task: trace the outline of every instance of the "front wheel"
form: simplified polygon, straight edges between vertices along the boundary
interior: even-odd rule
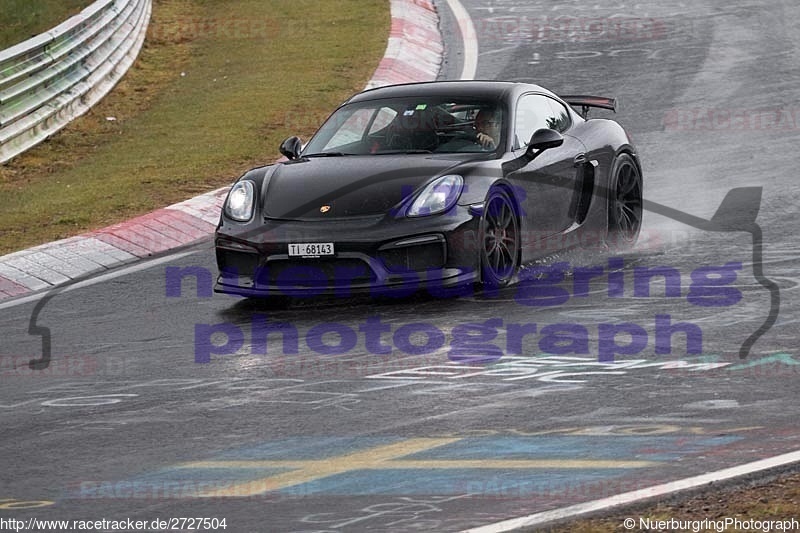
[[[504,188],[496,187],[490,190],[485,201],[483,216],[480,223],[481,247],[481,263],[483,283],[492,287],[501,287],[507,285],[516,273],[519,267],[520,245],[519,222],[515,206],[508,192]]]
[[[614,248],[623,249],[632,247],[638,239],[642,224],[643,206],[643,180],[637,164],[630,154],[621,154],[616,160],[613,166],[609,182],[608,215],[608,244]]]

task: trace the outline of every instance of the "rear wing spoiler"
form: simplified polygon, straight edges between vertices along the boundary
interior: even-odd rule
[[[580,95],[565,95],[560,97],[570,105],[574,107],[581,107],[580,115],[587,120],[589,111],[591,107],[607,109],[616,112],[616,99],[612,98],[596,96]]]

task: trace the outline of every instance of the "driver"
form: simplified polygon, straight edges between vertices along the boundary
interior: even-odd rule
[[[476,115],[474,123],[476,131],[477,142],[485,149],[496,148],[498,142],[500,138],[501,130],[501,112],[497,109],[483,109]]]

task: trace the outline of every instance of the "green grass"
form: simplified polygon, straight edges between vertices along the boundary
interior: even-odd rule
[[[91,4],[94,0],[3,0],[0,4],[0,50],[7,48],[54,27]]]
[[[229,183],[250,166],[271,162],[279,156],[277,148],[282,139],[295,133],[307,138],[327,115],[349,95],[363,89],[384,51],[389,27],[389,5],[383,0],[343,0],[336,2],[309,0],[156,0],[146,46],[135,66],[109,96],[87,115],[46,143],[0,167],[0,221],[0,254],[103,226]]]

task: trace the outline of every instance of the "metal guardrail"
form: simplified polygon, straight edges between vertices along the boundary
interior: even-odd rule
[[[5,162],[42,141],[85,112],[110,91],[133,63],[143,43],[152,8],[152,0],[98,0],[82,11],[51,30],[0,52],[0,164]]]

